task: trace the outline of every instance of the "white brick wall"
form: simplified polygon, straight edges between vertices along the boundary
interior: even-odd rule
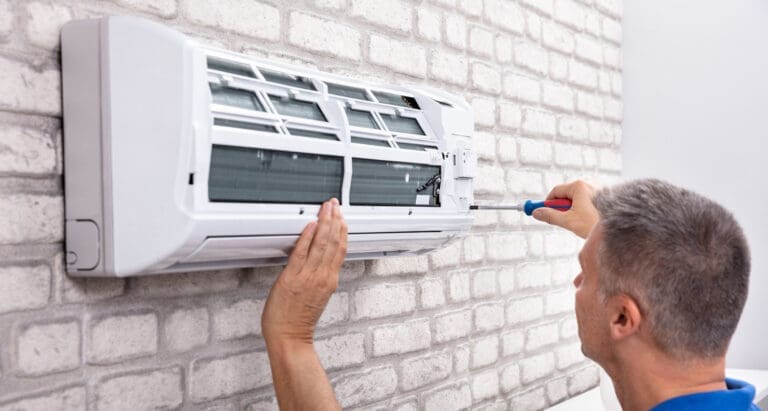
[[[273,0],[115,0],[80,2],[60,0],[0,0],[0,193],[0,409],[132,409],[277,410],[259,319],[269,288],[281,269],[265,268],[168,275],[127,279],[68,278],[63,271],[63,199],[59,28],[69,19],[112,14],[140,15],[176,27],[205,43],[336,72],[401,83],[423,83],[463,95],[474,109],[479,168],[474,192],[478,202],[513,202],[544,197],[552,185],[580,176],[613,183],[621,171],[622,109],[622,0],[307,0],[294,2]],[[430,255],[344,264],[339,285],[319,323],[315,346],[343,406],[368,410],[541,409],[588,389],[598,382],[594,366],[581,355],[573,309],[572,279],[576,272],[575,256],[582,243],[570,235],[515,212],[478,212],[470,235]]]

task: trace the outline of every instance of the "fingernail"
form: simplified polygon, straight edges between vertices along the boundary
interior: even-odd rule
[[[537,209],[533,211],[532,216],[536,219],[540,219],[542,212],[542,211]]]

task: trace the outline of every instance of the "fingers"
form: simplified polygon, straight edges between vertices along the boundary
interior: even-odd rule
[[[295,245],[293,250],[290,255],[288,261],[285,271],[292,273],[298,272],[304,265],[308,256],[310,246],[315,234],[317,226],[317,222],[314,221],[307,224],[301,234]]]
[[[334,197],[331,201],[332,205],[332,214],[331,225],[329,233],[328,247],[326,249],[321,264],[328,266],[333,263],[337,253],[341,241],[340,228],[344,221],[341,212],[340,206],[338,201]]]
[[[573,199],[578,186],[582,182],[578,181],[575,181],[570,183],[562,184],[555,186],[546,197],[547,200],[558,198],[562,198]]]
[[[311,243],[306,263],[306,266],[312,269],[317,268],[321,263],[328,246],[330,229],[331,229],[332,210],[333,206],[331,201],[325,201],[322,205],[318,214],[318,220],[316,233]]]
[[[565,228],[567,223],[567,218],[564,212],[557,210],[549,208],[541,208],[534,210],[532,216],[537,220],[545,222],[549,224],[554,225]]]
[[[348,244],[348,227],[346,223],[342,220],[341,226],[339,230],[340,242],[338,247],[333,261],[333,265],[334,269],[338,272],[346,256]]]

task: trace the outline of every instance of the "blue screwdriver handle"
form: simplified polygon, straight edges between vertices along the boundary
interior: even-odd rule
[[[561,211],[566,211],[570,209],[572,205],[571,200],[567,199],[554,199],[550,200],[540,201],[535,202],[531,200],[527,200],[524,205],[523,210],[527,216],[531,216],[534,210],[543,207],[552,208]]]

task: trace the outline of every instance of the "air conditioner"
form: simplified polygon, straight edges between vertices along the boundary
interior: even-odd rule
[[[368,259],[397,255],[426,253],[467,232],[473,220],[471,213],[476,160],[471,144],[474,117],[463,98],[428,87],[375,84],[204,46],[180,33],[148,20],[130,17],[107,17],[69,22],[62,30],[66,233],[66,264],[68,273],[77,276],[126,276],[284,263],[303,227],[315,218],[321,202],[337,196],[349,227],[348,259]]]

